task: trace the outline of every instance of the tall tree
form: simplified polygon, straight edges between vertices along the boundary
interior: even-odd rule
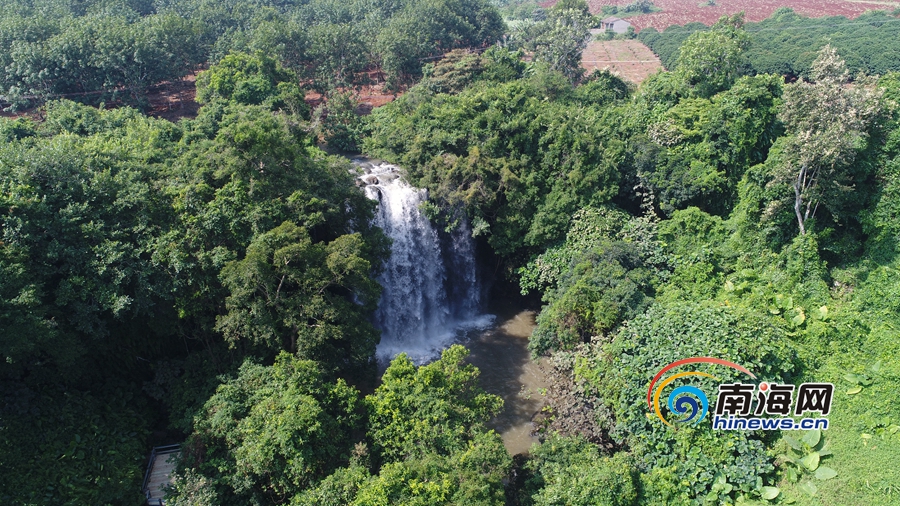
[[[794,210],[801,235],[807,232],[807,221],[815,216],[820,205],[824,205],[835,218],[840,216],[842,207],[860,176],[853,163],[880,110],[881,89],[869,87],[862,83],[849,84],[849,75],[845,63],[834,48],[829,45],[821,50],[812,67],[813,82],[802,81],[786,86],[784,92],[784,105],[780,115],[788,135],[784,151],[787,155],[782,168],[781,178],[791,180],[794,192]]]
[[[533,50],[535,61],[547,63],[551,69],[561,72],[573,83],[581,78],[584,72],[580,65],[581,56],[590,38],[589,31],[593,22],[586,4],[583,0],[573,0],[559,3],[550,11],[548,17],[536,26],[535,37],[525,46]]]
[[[294,494],[329,474],[331,470],[345,462],[352,442],[351,435],[359,425],[358,392],[341,380],[331,383],[325,381],[321,370],[315,362],[298,359],[287,353],[281,353],[271,368],[246,361],[237,376],[222,384],[196,417],[194,433],[186,444],[181,461],[181,479],[177,480],[172,499],[175,504],[201,504],[199,497],[212,498],[211,504],[284,504]]]
[[[379,285],[368,276],[373,267],[365,256],[366,245],[360,234],[343,235],[328,243],[312,243],[307,229],[286,221],[280,226],[255,238],[244,259],[228,263],[220,276],[231,295],[225,300],[228,313],[218,319],[218,328],[231,343],[246,338],[276,350],[284,347],[304,358],[345,367],[367,363],[373,354],[378,335],[351,298],[365,303],[367,309],[373,309],[380,293]]]
[[[745,66],[744,52],[749,44],[749,39],[743,28],[743,12],[730,17],[724,16],[708,31],[699,31],[694,33],[682,44],[676,66],[678,75],[696,96],[707,98],[730,87],[741,74]]]
[[[463,450],[480,433],[486,432],[484,424],[499,412],[504,402],[497,396],[485,393],[478,385],[479,370],[465,361],[469,351],[457,344],[443,351],[440,360],[417,368],[404,353],[395,358],[383,375],[382,382],[374,394],[366,398],[369,414],[369,426],[368,433],[374,444],[374,448],[385,462],[400,461],[433,453],[447,455],[457,450]]]

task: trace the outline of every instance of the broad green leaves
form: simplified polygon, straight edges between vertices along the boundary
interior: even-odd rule
[[[820,456],[817,452],[812,452],[801,458],[799,462],[809,471],[814,471],[818,468]]]
[[[810,447],[814,447],[818,445],[818,444],[821,439],[821,430],[811,430],[806,433],[801,439],[803,443]]]
[[[780,493],[780,488],[770,486],[766,486],[761,489],[761,497],[766,500],[770,501],[775,499]]]
[[[695,429],[682,427],[673,430],[647,415],[646,400],[648,378],[662,366],[686,357],[718,356],[744,365],[761,377],[776,378],[791,368],[795,352],[779,331],[763,324],[762,315],[712,303],[655,303],[619,331],[611,345],[592,347],[593,352],[586,364],[601,382],[590,386],[614,411],[616,423],[611,435],[640,449],[635,455],[638,465],[670,477],[655,484],[665,490],[671,487],[693,497],[703,497],[709,494],[725,494],[724,489],[712,491],[713,477],[721,472],[725,481],[743,494],[761,488],[758,478],[774,470],[762,442],[749,432],[715,431],[705,422]],[[717,384],[740,379],[721,368],[700,369],[719,377],[716,381],[698,380],[693,383],[707,392],[714,392]],[[675,469],[670,476],[666,470],[673,465]]]
[[[808,475],[819,481],[826,481],[836,477],[838,473],[832,468],[821,465],[822,459],[832,455],[829,445],[825,442],[822,431],[817,429],[805,432],[799,440],[789,435],[783,435],[782,440],[789,445],[793,453],[789,455],[782,454],[777,457],[783,462],[783,475],[789,482],[796,483]],[[797,487],[805,493],[813,497],[818,491],[818,486],[811,480],[805,480]]]

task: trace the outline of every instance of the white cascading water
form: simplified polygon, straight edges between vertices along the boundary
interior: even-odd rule
[[[476,268],[474,243],[469,226],[464,223],[449,234],[440,233],[420,211],[419,205],[427,199],[427,190],[414,188],[401,179],[398,167],[384,163],[375,163],[356,158],[353,162],[367,173],[360,178],[369,198],[379,202],[374,221],[392,241],[391,255],[379,280],[384,289],[375,314],[375,324],[383,333],[377,352],[380,357],[388,358],[405,351],[417,364],[432,359],[455,339],[459,331],[488,325],[494,317],[479,314],[481,294]]]

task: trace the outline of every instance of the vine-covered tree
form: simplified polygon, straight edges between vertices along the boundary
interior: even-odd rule
[[[584,71],[580,65],[582,53],[590,39],[590,29],[594,23],[584,0],[569,0],[557,4],[549,10],[547,18],[534,26],[531,33],[527,35],[526,47],[533,52],[535,61],[544,62],[553,70],[562,73],[573,83],[580,79]]]
[[[749,38],[743,30],[743,12],[730,17],[726,16],[722,18],[708,31],[698,31],[689,36],[681,46],[676,65],[678,75],[695,96],[708,97],[729,88],[744,71],[745,61],[744,52],[749,44]]]

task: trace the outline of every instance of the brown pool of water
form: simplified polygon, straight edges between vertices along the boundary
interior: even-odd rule
[[[535,311],[521,311],[510,316],[498,316],[498,324],[472,338],[466,344],[470,351],[469,362],[481,369],[480,382],[484,391],[503,397],[504,407],[501,413],[491,421],[490,427],[500,433],[506,448],[512,455],[527,452],[534,443],[538,442],[538,438],[531,435],[534,429],[531,419],[544,405],[544,397],[547,386],[546,378],[537,361],[531,359],[527,346],[528,340],[535,326]]]

